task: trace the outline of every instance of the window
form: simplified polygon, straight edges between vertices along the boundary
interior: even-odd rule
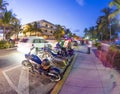
[[[40,39],[35,39],[34,38],[33,43],[41,43]]]
[[[45,43],[45,40],[44,39],[40,39],[41,44],[42,43]]]
[[[49,42],[45,40],[44,43],[48,43]]]

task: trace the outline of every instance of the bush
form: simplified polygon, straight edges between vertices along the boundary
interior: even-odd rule
[[[0,43],[0,49],[8,48],[13,47],[14,47],[14,43],[12,42],[7,41],[3,40],[1,40]]]
[[[1,42],[0,40],[0,48],[5,48],[4,45],[6,42],[2,40]]]
[[[120,51],[117,51],[115,56],[114,57],[113,67],[117,69],[120,69]]]
[[[115,46],[111,46],[109,49],[106,57],[109,62],[112,66],[112,67],[116,69],[120,69],[120,50]]]
[[[94,45],[96,46],[98,50],[101,50],[101,43],[100,42],[96,42]]]

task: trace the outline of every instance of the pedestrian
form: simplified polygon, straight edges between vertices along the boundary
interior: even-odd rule
[[[86,53],[90,54],[91,52],[92,42],[93,41],[89,40],[87,45],[88,47],[88,52]]]

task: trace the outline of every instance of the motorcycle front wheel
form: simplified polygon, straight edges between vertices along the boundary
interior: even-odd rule
[[[53,81],[57,82],[61,80],[61,75],[56,73],[49,73],[50,79],[52,81]]]
[[[34,69],[33,66],[30,61],[26,60],[23,60],[22,63],[23,66],[30,69],[28,70],[33,73],[34,73]]]
[[[31,61],[25,60],[23,60],[22,63],[23,66],[26,67],[31,67],[33,65],[29,62]]]

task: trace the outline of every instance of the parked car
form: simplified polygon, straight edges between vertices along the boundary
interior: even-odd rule
[[[22,39],[18,42],[17,49],[17,51],[19,51],[24,53],[28,53],[32,47],[33,45],[36,49],[35,50],[38,48],[39,49],[40,48],[47,47],[51,48],[52,47],[51,43],[50,43],[43,38],[41,37],[26,37]],[[35,52],[35,51],[34,50],[34,52]]]
[[[73,46],[78,46],[78,44],[79,46],[78,41],[73,41]]]

